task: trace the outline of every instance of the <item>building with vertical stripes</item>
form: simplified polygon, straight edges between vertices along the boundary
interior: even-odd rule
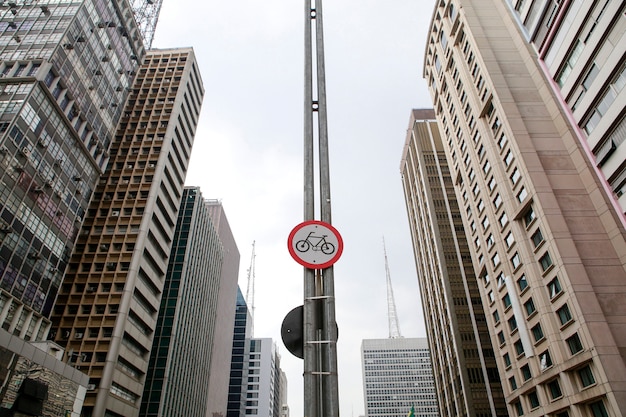
[[[138,414],[145,381],[181,198],[204,91],[193,51],[189,48],[150,50],[139,70],[110,151],[111,159],[104,174],[98,182],[53,312],[52,338],[67,350],[66,360],[89,375],[91,384],[83,408],[83,416],[117,416],[132,417]]]
[[[221,239],[208,207],[198,187],[185,187],[173,241],[150,358],[142,402],[140,416],[151,417],[166,415],[183,415],[187,417],[205,417],[209,412],[210,377],[221,372],[224,378],[228,378],[228,370],[213,369],[213,347],[221,344],[231,348],[231,339],[218,338],[219,298],[223,280],[237,281],[237,275],[224,276],[222,272],[227,250]],[[222,305],[229,311],[234,312],[235,298],[234,294]],[[224,392],[222,400],[224,415],[227,396]],[[211,205],[215,213],[222,207]],[[232,319],[227,323],[232,328]]]
[[[432,109],[412,110],[401,166],[402,179],[424,313],[427,334],[430,347],[436,390],[441,416],[462,416],[483,417],[508,415],[476,277],[472,263],[471,254],[444,149],[438,125]]]
[[[383,339],[363,339],[361,347],[363,382],[363,387],[366,417],[405,417],[413,410],[414,416],[429,417],[440,416],[437,401],[436,390],[427,338],[404,338],[400,337]]]
[[[612,48],[623,48],[624,18],[615,1],[517,2],[486,0],[451,0],[436,2],[425,51],[424,75],[429,87],[468,242],[510,416],[568,416],[618,417],[626,414],[626,311],[623,301],[626,294],[626,232],[623,221],[623,213],[588,152],[588,141],[607,119],[598,120],[588,139],[581,135],[581,123],[586,117],[576,118],[562,100],[563,92],[586,70],[576,64],[560,89],[546,70],[544,50],[562,57],[569,54],[567,39],[575,31],[593,40],[607,39],[607,43],[587,43],[584,56],[593,50],[593,45],[603,45],[594,53],[599,63],[611,55]],[[613,86],[609,81],[586,92],[579,105],[596,103],[604,89]],[[520,24],[522,17],[527,22],[541,22],[531,40]],[[620,74],[621,64],[600,69],[615,75]],[[532,42],[547,32],[540,45]]]

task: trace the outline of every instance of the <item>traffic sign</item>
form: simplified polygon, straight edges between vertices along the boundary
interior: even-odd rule
[[[305,267],[312,269],[322,269],[327,268],[334,264],[342,254],[343,248],[343,241],[338,231],[331,225],[327,223],[315,220],[310,220],[297,225],[291,232],[288,239],[288,248],[290,253],[294,260]]]

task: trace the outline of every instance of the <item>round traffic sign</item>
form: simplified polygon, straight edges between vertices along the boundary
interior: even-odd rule
[[[327,223],[315,220],[310,220],[297,225],[291,232],[288,239],[288,248],[291,255],[299,264],[311,269],[322,269],[327,268],[334,264],[342,254],[343,248],[343,241],[338,231],[331,225]]]

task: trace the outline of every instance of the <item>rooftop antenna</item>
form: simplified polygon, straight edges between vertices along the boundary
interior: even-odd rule
[[[252,320],[251,329],[252,336],[254,333],[254,313],[255,307],[254,303],[255,287],[255,241],[253,241],[252,246],[252,253],[251,257],[250,266],[247,272],[247,287],[245,300],[250,312]]]
[[[399,323],[391,281],[385,242],[384,237],[383,238],[383,245],[385,264],[387,291],[388,316],[389,334],[389,338],[393,339],[402,338],[400,331]]]

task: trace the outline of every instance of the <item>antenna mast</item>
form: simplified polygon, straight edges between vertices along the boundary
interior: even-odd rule
[[[254,303],[255,287],[255,241],[253,241],[252,246],[252,252],[250,266],[247,272],[247,278],[246,303],[250,311],[252,322],[251,328],[252,336],[254,333],[254,313],[255,307]]]
[[[385,264],[387,291],[388,316],[389,332],[389,338],[394,339],[398,338],[402,338],[400,331],[399,323],[391,281],[385,242],[384,237],[383,238],[383,245]]]

